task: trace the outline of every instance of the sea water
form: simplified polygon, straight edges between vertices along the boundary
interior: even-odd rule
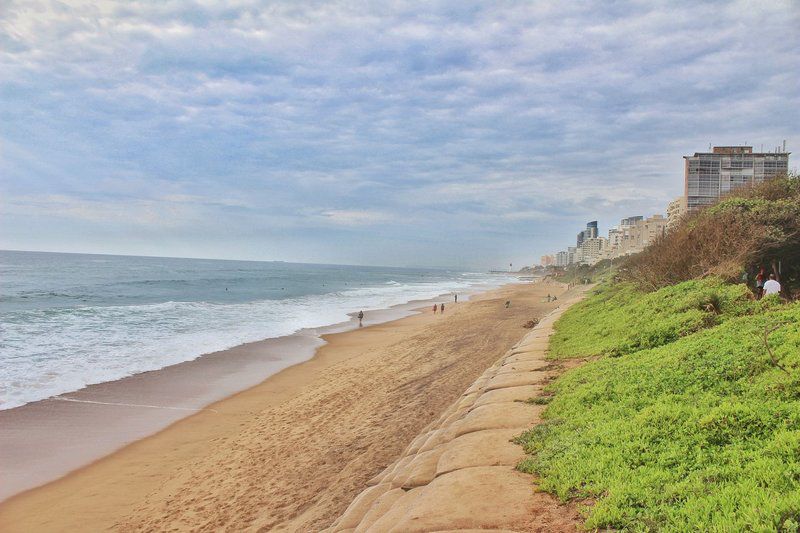
[[[100,383],[194,359],[201,355],[258,340],[288,335],[306,328],[315,328],[348,321],[353,312],[382,309],[411,301],[499,285],[509,280],[506,276],[435,269],[396,268],[218,260],[0,251],[0,409],[6,409]]]

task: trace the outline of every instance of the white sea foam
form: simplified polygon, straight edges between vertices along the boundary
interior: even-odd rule
[[[429,299],[442,294],[474,288],[500,285],[508,279],[487,278],[431,283],[402,284],[392,281],[378,287],[363,287],[327,294],[284,299],[225,304],[202,302],[170,302],[142,305],[80,307],[17,312],[14,320],[0,324],[0,373],[3,377],[0,392],[0,409],[7,409],[33,401],[76,390],[90,384],[100,383],[194,359],[203,354],[225,349],[247,342],[288,335],[306,328],[316,328],[346,321],[349,313],[359,310],[381,309],[415,300]]]

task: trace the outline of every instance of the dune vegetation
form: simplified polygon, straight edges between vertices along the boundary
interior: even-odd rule
[[[587,299],[568,310],[556,324],[550,355],[554,359],[587,358],[585,363],[563,374],[533,403],[546,403],[545,421],[518,438],[529,455],[519,468],[536,476],[541,489],[582,506],[587,529],[606,528],[630,531],[800,531],[800,303],[772,296],[756,301],[750,286],[737,282],[747,265],[760,259],[745,253],[735,257],[720,251],[718,269],[708,262],[695,280],[669,279],[669,263],[692,263],[691,248],[681,251],[663,241],[622,269],[649,273],[648,284],[637,283],[624,275],[600,284]],[[792,231],[798,220],[761,208],[758,216],[774,225],[771,244],[762,250],[768,259],[782,259],[785,272],[796,272],[786,266],[800,249],[800,238]],[[745,195],[725,201],[684,222],[678,232],[696,231],[709,212],[729,210],[744,197],[748,206],[780,200],[785,213],[794,209],[789,200]],[[658,258],[658,249],[674,256],[668,261]],[[794,192],[796,181],[782,186]],[[752,210],[745,209],[742,216],[754,217]]]

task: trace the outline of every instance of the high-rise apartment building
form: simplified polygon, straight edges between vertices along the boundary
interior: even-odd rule
[[[580,247],[580,258],[578,262],[582,264],[594,265],[602,259],[603,259],[603,253],[607,247],[607,239],[600,237],[585,238]]]
[[[615,235],[615,240],[618,244],[613,248],[609,250],[609,258],[614,258],[634,254],[642,251],[659,237],[664,234],[667,223],[667,219],[663,215],[657,214],[645,219],[643,216],[630,217],[622,220],[616,231],[620,232],[622,235]]]
[[[681,196],[670,202],[667,208],[667,224],[666,229],[669,231],[676,227],[687,211],[687,200],[685,196]]]
[[[576,260],[577,252],[577,247],[568,247],[566,251],[567,253],[567,265],[575,264]]]
[[[596,221],[587,222],[586,229],[577,234],[576,244],[578,248],[583,244],[584,240],[598,237],[598,222]]]
[[[685,194],[688,211],[713,203],[723,195],[736,188],[746,185],[757,183],[787,172],[789,152],[784,151],[753,153],[752,146],[720,146],[707,153],[696,153],[692,156],[685,156]]]

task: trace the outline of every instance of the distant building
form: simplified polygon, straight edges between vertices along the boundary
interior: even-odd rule
[[[687,200],[685,196],[681,196],[670,202],[667,208],[667,223],[666,230],[669,231],[676,227],[680,220],[688,212],[687,204]]]
[[[663,235],[666,231],[667,219],[662,215],[658,214],[646,219],[639,216],[633,225],[624,226],[624,233],[621,246],[617,254],[619,256],[631,255],[642,251],[659,237]]]
[[[642,216],[632,216],[621,220],[620,225],[621,228],[631,227],[642,221],[645,218]]]
[[[787,172],[789,152],[785,152],[785,144],[783,151],[753,153],[751,146],[724,146],[714,147],[712,152],[696,153],[692,156],[685,156],[685,195],[688,210],[693,210],[713,203],[723,195],[741,186],[754,184]]]
[[[633,216],[621,220],[619,225],[609,229],[609,238],[599,237],[597,221],[588,222],[586,229],[580,232],[577,239],[578,246],[568,248],[553,255],[554,266],[563,267],[574,265],[594,265],[605,259],[612,259],[640,252],[656,239],[664,234],[667,223],[667,219],[662,215],[654,215],[646,219],[642,216]],[[542,264],[545,265],[545,256],[542,256]]]
[[[608,246],[610,250],[614,250],[621,246],[622,241],[624,233],[620,226],[615,226],[610,228],[608,234]]]
[[[664,234],[667,222],[666,218],[662,215],[654,215],[646,219],[642,216],[633,216],[621,220],[619,225],[612,227],[608,233],[608,239],[603,239],[602,248],[598,256],[594,257],[590,255],[584,260],[584,264],[593,264],[590,262],[605,259],[612,259],[640,252],[657,238]]]
[[[540,264],[545,267],[549,266],[553,266],[555,263],[555,259],[553,255],[545,255],[540,257]]]
[[[568,247],[567,250],[567,257],[568,265],[570,265],[575,264],[577,260],[576,257],[577,251],[577,247]]]
[[[607,248],[607,239],[600,237],[593,237],[589,238],[585,238],[580,248],[580,264],[593,265],[604,258],[604,252]]]
[[[598,225],[597,221],[592,221],[587,223],[586,229],[578,233],[576,240],[576,245],[579,249],[585,240],[592,238],[597,238],[598,234]]]

